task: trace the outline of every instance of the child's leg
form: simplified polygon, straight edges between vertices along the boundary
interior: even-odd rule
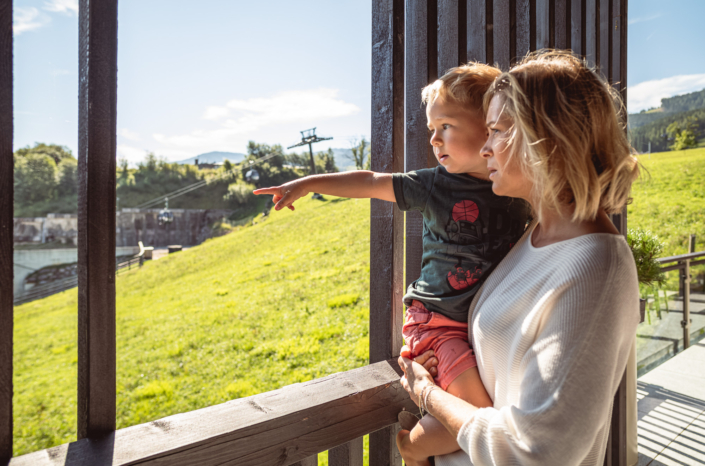
[[[398,440],[400,451],[405,459],[409,458],[409,464],[424,464],[428,457],[456,452],[459,448],[456,440],[441,423],[432,416],[428,415],[423,417],[409,433]],[[456,377],[447,388],[447,392],[464,400],[477,407],[492,407],[492,402],[483,385],[476,367],[472,367]]]

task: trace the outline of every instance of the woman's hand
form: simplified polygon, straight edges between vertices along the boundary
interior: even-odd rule
[[[410,395],[415,404],[419,405],[419,398],[424,388],[429,385],[435,385],[431,372],[437,373],[438,360],[434,356],[434,352],[430,350],[411,360],[409,348],[404,345],[399,358],[399,364],[404,374],[401,378],[401,383],[404,388]]]
[[[257,195],[264,195],[268,194],[273,195],[274,209],[277,211],[285,207],[289,208],[291,211],[295,210],[293,203],[300,198],[307,195],[310,191],[306,189],[306,177],[283,184],[284,185],[257,189],[252,192]]]

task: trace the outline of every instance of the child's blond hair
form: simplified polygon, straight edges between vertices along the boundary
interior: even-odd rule
[[[638,164],[627,138],[620,114],[624,114],[624,106],[620,95],[581,59],[566,51],[544,50],[529,55],[508,72],[502,73],[485,95],[484,106],[486,110],[493,96],[501,96],[503,100],[503,111],[514,121],[509,140],[511,158],[517,158],[525,174],[534,182],[533,195],[540,221],[543,208],[561,211],[568,205],[573,206],[572,221],[594,220],[601,208],[608,213],[619,213],[628,201],[632,182],[638,177]]]
[[[482,112],[483,99],[484,95],[501,72],[498,68],[477,62],[471,62],[467,64],[449,69],[444,75],[422,90],[422,102],[426,104],[433,103],[439,97],[447,101],[459,104],[468,109],[477,112]]]

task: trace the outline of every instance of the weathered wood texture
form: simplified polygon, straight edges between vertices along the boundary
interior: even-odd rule
[[[425,107],[422,103],[421,96],[421,91],[429,83],[428,16],[428,0],[407,0],[406,4],[405,41],[405,80],[406,86],[405,109],[405,171],[423,169],[428,167],[428,156],[431,149],[426,123]],[[421,214],[416,211],[408,211],[406,215],[406,241],[405,264],[406,286],[419,278],[421,267],[423,223]]]
[[[116,392],[115,317],[115,201],[117,64],[117,0],[81,0],[79,10],[79,92],[78,193],[78,438],[99,437],[115,429]]]
[[[536,13],[535,22],[536,34],[535,32],[536,42],[535,46],[536,50],[547,48],[550,46],[550,38],[551,34],[550,23],[550,0],[535,0],[535,7]]]
[[[611,0],[599,0],[598,5],[599,28],[598,43],[598,55],[599,71],[606,79],[610,79],[610,67],[611,23],[610,18],[611,14],[609,6],[610,6]]]
[[[516,33],[515,31],[516,43],[515,51],[516,56],[512,57],[518,61],[528,53],[531,51],[531,4],[530,0],[515,0],[515,6],[516,10],[515,15],[515,21]]]
[[[598,15],[599,0],[585,0],[585,15],[584,26],[585,30],[584,34],[585,42],[585,56],[590,66],[597,66],[598,42],[598,38],[599,28],[597,23]]]
[[[465,59],[458,59],[461,55],[461,49],[460,44],[466,43],[460,41],[461,29],[460,13],[461,3],[465,3],[458,0],[438,0],[437,24],[438,40],[438,63],[437,65],[438,75],[441,76],[449,69],[458,65]]]
[[[511,17],[510,4],[510,0],[493,0],[493,45],[494,63],[500,67],[504,72],[509,69],[512,48],[510,44],[512,35],[510,31],[510,23]]]
[[[12,459],[10,466],[78,466],[157,465],[184,466],[197,464],[201,466],[230,464],[242,466],[251,465],[290,465],[347,442],[354,442],[363,435],[394,423],[401,409],[414,410],[415,406],[399,383],[400,370],[395,359],[265,393],[119,430],[101,439],[86,439]]]
[[[318,460],[317,455],[314,455],[297,462],[292,464],[291,466],[317,466],[318,464]]]
[[[570,48],[570,21],[569,12],[570,0],[554,0],[554,48],[563,50]]]
[[[372,170],[385,173],[404,172],[404,0],[372,1],[372,95],[371,160]],[[399,354],[402,343],[401,330],[403,322],[403,280],[404,214],[393,203],[372,199],[371,204],[370,269],[370,338],[370,362],[373,363],[393,358]],[[370,434],[370,464],[374,466],[401,464],[396,458],[395,433],[392,426]]]
[[[467,0],[467,16],[466,20],[467,28],[467,61],[487,62],[487,49],[487,17],[486,2],[492,0]]]
[[[328,453],[328,466],[363,466],[363,436],[356,439],[334,448],[330,449]]]
[[[574,53],[585,55],[583,36],[584,37],[585,30],[583,22],[584,14],[585,0],[571,0],[570,17],[570,28],[571,32],[570,39],[571,40],[570,47]]]
[[[12,421],[13,371],[13,164],[13,48],[12,21],[12,0],[0,0],[0,463],[12,457],[13,425]]]

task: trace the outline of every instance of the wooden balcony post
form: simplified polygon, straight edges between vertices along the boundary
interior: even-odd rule
[[[78,439],[99,437],[115,429],[116,423],[115,250],[115,203],[117,67],[117,0],[81,0],[79,6],[79,131],[78,154],[78,411]]]
[[[386,173],[403,172],[404,166],[404,0],[372,1],[372,68],[371,163],[373,171]],[[403,214],[393,203],[372,199],[371,204],[370,272],[370,364],[393,358],[399,354],[402,342],[401,329],[403,318]],[[402,465],[395,443],[397,427],[393,425],[370,434],[370,465]]]
[[[13,433],[13,412],[12,408],[13,388],[13,189],[13,94],[13,44],[12,21],[12,0],[0,0],[0,462],[8,460],[12,455]]]

